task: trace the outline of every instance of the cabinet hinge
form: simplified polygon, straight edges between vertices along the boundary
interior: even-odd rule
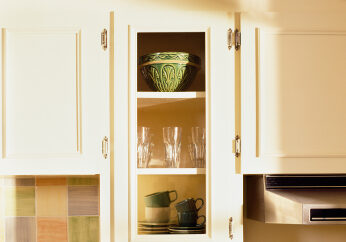
[[[102,154],[105,160],[106,159],[108,158],[108,139],[109,141],[108,137],[105,136],[102,141]]]
[[[241,153],[241,140],[239,135],[236,135],[235,139],[232,142],[233,153],[235,154],[235,157],[239,157],[239,156]]]
[[[231,28],[229,28],[227,34],[227,41],[228,49],[230,50],[232,47],[233,45],[235,48],[235,50],[239,50],[241,45],[241,32],[237,29],[235,29],[234,33],[233,30]]]
[[[231,216],[229,219],[229,237],[232,241],[233,237],[233,227],[232,229],[233,225],[233,219]]]
[[[106,45],[108,44],[107,41],[107,29],[103,29],[103,31],[101,33],[101,45],[104,51],[105,50],[106,50],[108,46]]]

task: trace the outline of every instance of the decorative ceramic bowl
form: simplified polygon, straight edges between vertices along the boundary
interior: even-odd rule
[[[150,88],[156,91],[165,92],[183,91],[190,85],[192,81],[195,77],[197,72],[200,68],[200,57],[187,53],[183,52],[160,52],[144,55],[139,58],[139,65],[141,72],[143,75]]]

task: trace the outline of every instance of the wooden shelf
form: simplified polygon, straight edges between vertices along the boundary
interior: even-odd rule
[[[182,101],[188,99],[192,99],[205,98],[205,92],[137,92],[137,100],[138,100],[137,104],[138,108],[148,107],[167,103],[170,103]]]
[[[137,168],[137,175],[189,175],[206,174],[206,169],[204,168]]]
[[[154,234],[150,235],[138,234],[134,240],[135,241],[141,241],[146,242],[151,241],[149,242],[159,241],[157,242],[166,241],[205,241],[209,240],[209,238],[207,234]]]

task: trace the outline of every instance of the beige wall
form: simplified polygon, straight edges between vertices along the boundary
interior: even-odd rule
[[[216,11],[214,10],[245,11],[268,11],[291,12],[331,12],[346,13],[346,0],[303,0],[305,1],[297,0],[216,0],[58,0],[10,0],[12,1],[2,0],[0,3],[0,18],[1,22],[10,17],[17,18],[18,14],[30,11],[36,12],[43,9],[60,10],[68,11],[75,10],[83,11],[92,9],[113,10],[118,11],[127,10],[129,13],[135,9],[158,10],[190,10],[194,11],[199,10]]]

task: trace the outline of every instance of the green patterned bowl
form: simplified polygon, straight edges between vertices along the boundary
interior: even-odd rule
[[[200,57],[187,53],[183,52],[160,52],[144,55],[139,58],[139,65],[141,72],[151,89],[162,92],[167,92],[182,91],[186,89],[190,85],[196,74],[200,68]]]

